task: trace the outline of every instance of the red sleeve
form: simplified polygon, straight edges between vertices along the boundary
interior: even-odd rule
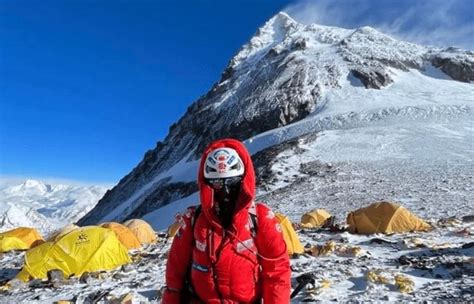
[[[191,219],[194,215],[194,209],[188,209],[186,213],[182,218],[181,226],[174,239],[169,252],[166,269],[166,288],[162,300],[162,304],[180,304],[181,296],[180,296],[189,268],[191,262],[192,252],[193,233],[191,225]]]
[[[263,302],[266,304],[286,304],[290,303],[291,282],[291,272],[289,259],[285,242],[278,222],[272,211],[264,205],[258,203],[257,208],[258,219],[257,234],[257,248],[260,255],[260,262],[262,269],[262,274]]]

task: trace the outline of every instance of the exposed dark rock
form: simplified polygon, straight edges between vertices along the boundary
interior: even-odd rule
[[[293,147],[297,144],[298,140],[296,139],[287,141],[263,150],[253,155],[252,158],[254,165],[257,178],[257,187],[265,190],[278,173],[271,170],[272,165],[276,162],[276,156],[282,152]]]
[[[469,215],[462,217],[462,221],[467,223],[474,222],[474,215]]]
[[[436,55],[432,57],[431,62],[433,65],[455,80],[466,82],[470,82],[474,81],[474,58],[473,60],[474,53],[469,51],[461,52],[462,56],[458,54],[452,52],[457,51],[451,48],[446,50],[446,53],[441,53]],[[442,56],[447,53],[453,53],[451,56]]]
[[[53,283],[59,282],[63,282],[65,278],[64,277],[64,273],[60,270],[58,269],[54,269],[47,272],[47,274],[48,281],[49,281]]]
[[[363,83],[366,88],[371,89],[379,89],[387,85],[392,82],[392,80],[388,74],[382,74],[381,72],[368,70],[351,70],[352,74]]]

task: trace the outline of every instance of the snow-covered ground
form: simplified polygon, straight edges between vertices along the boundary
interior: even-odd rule
[[[0,185],[0,232],[21,226],[26,227],[34,227],[44,234],[48,233],[55,229],[76,221],[86,214],[89,210],[93,208],[98,201],[106,192],[107,188],[98,186],[82,186],[59,184],[50,184],[35,180],[30,179],[22,182],[3,180]]]
[[[430,233],[410,233],[388,236],[382,235],[362,236],[346,233],[333,233],[326,231],[299,231],[300,239],[304,245],[323,246],[329,242],[335,242],[335,251],[322,256],[312,256],[308,254],[291,259],[293,288],[298,285],[297,279],[300,275],[310,273],[314,274],[314,282],[306,287],[291,303],[298,303],[302,301],[325,302],[354,302],[358,303],[387,301],[394,302],[420,302],[433,300],[440,301],[468,302],[474,300],[474,277],[472,232],[474,228],[474,223],[457,220],[432,221],[436,228]],[[94,274],[83,281],[74,278],[65,283],[59,284],[32,282],[29,287],[18,281],[12,281],[9,290],[5,292],[0,291],[0,303],[50,303],[61,300],[71,300],[77,303],[112,303],[128,294],[132,295],[135,303],[159,303],[159,290],[164,284],[164,275],[166,267],[166,258],[170,243],[161,239],[159,243],[151,246],[138,253],[132,253],[134,262],[130,265],[114,271]],[[7,253],[0,257],[0,283],[3,279],[13,277],[21,268],[23,253]],[[403,293],[397,285],[395,279],[399,274],[413,284],[413,292]]]

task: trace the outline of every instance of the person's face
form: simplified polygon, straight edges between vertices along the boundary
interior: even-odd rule
[[[227,227],[231,223],[233,214],[235,209],[236,202],[238,198],[240,192],[241,184],[241,177],[233,177],[235,178],[220,179],[216,179],[207,181],[209,185],[213,188],[214,192],[214,207],[217,214],[220,218],[224,226]]]

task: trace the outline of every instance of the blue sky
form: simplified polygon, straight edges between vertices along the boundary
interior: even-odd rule
[[[171,124],[180,118],[190,104],[209,89],[219,77],[229,60],[265,21],[282,9],[302,23],[315,22],[352,28],[365,25],[370,25],[400,38],[416,42],[437,45],[454,45],[473,49],[473,1],[328,1],[280,1],[274,0],[214,1],[42,1],[0,0],[0,142],[0,176],[75,180],[84,182],[113,184],[130,171],[142,158],[145,151],[154,147],[157,141],[165,137]]]

